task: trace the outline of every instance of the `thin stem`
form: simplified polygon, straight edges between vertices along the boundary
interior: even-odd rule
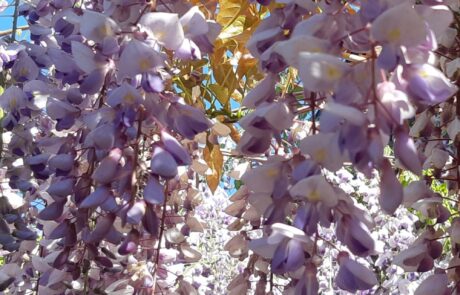
[[[134,23],[135,27],[137,25],[143,15],[144,15],[148,8],[150,8],[150,5],[145,5],[143,9]]]
[[[83,293],[86,295],[88,294],[88,282],[89,274],[89,270],[85,273],[84,280],[84,286]]]
[[[329,245],[334,248],[338,251],[341,251],[337,246],[330,241],[324,238],[319,235],[317,235],[317,238],[320,239]]]
[[[16,39],[17,23],[19,14],[19,10],[18,8],[19,4],[19,0],[15,0],[14,7],[13,24],[11,35],[11,36],[13,43]]]
[[[312,134],[315,134],[317,130],[316,124],[315,109],[315,105],[316,93],[312,92],[311,94],[310,92],[310,105],[312,117],[311,118],[312,124],[311,128],[312,130]]]
[[[368,27],[366,26],[364,27],[363,27],[348,33],[346,35],[342,36],[337,39],[336,39],[332,42],[333,44],[343,40],[344,39],[345,39],[351,36],[359,33],[368,29]]]
[[[273,289],[274,285],[273,281],[274,277],[272,270],[270,273],[270,292],[273,293]]]
[[[453,181],[457,181],[457,178],[453,178],[441,177],[427,176],[431,178],[431,179],[442,180]]]
[[[39,245],[39,256],[40,258],[43,257],[43,246],[41,245]],[[35,294],[39,295],[37,294],[39,294],[39,283],[37,279],[36,285]],[[40,273],[38,270],[38,277],[40,277]]]
[[[289,67],[288,74],[285,87],[283,88],[281,96],[284,97],[287,92],[288,92],[290,85],[294,79],[295,78],[295,74],[293,69]]]
[[[88,294],[88,285],[89,273],[89,269],[87,269],[84,275],[84,285],[83,292],[85,295]],[[82,262],[85,256],[87,248],[86,249],[86,244],[83,249],[82,255],[79,262],[80,263]]]
[[[435,53],[440,55],[440,56],[444,57],[449,60],[453,60],[453,58],[446,55],[442,53],[438,50],[436,50]]]
[[[371,64],[372,86],[371,85],[372,89],[371,90],[373,95],[372,96],[374,104],[375,104],[376,101],[378,101],[377,96],[376,84],[375,75],[375,61],[377,57],[377,54],[375,49],[375,45],[373,45],[372,48]],[[376,113],[377,111],[377,107],[375,105],[376,109]]]
[[[456,169],[459,167],[457,166],[451,166],[453,167],[443,169],[442,168],[441,173],[446,172],[451,170]]]
[[[453,288],[451,294],[454,294],[460,282],[460,281],[458,281]]]
[[[455,163],[457,167],[458,168],[460,165],[460,141],[455,142],[455,137],[454,139],[452,139],[455,143],[456,151],[456,156]],[[456,96],[456,116],[458,120],[460,117],[460,90],[458,90]],[[457,196],[459,196],[460,194],[460,171],[457,169],[456,171],[457,183]],[[460,78],[458,79],[457,80],[457,86],[460,86]],[[457,200],[457,206],[460,202],[460,199]]]
[[[445,235],[447,236],[442,236],[437,238],[429,239],[426,240],[433,241],[440,240],[441,239],[450,238],[450,235]]]
[[[165,1],[159,0],[159,1],[170,13],[174,13],[173,12],[169,6],[165,3],[163,2]]]
[[[132,178],[131,182],[132,186],[132,195],[135,199],[138,189],[137,181],[138,177],[136,170],[137,166],[138,166],[139,156],[139,141],[141,137],[142,133],[141,131],[142,127],[143,115],[143,109],[139,109],[138,127],[136,139],[136,142],[134,150],[134,170],[132,174]]]
[[[252,157],[240,155],[236,155],[231,153],[230,151],[222,150],[221,149],[222,155],[229,157],[236,158],[244,159],[243,158],[248,160],[261,162],[265,162],[267,159],[264,157]]]
[[[157,251],[155,259],[155,268],[152,276],[153,276],[154,281],[156,281],[156,273],[159,267],[160,250],[161,248],[162,239],[165,225],[166,213],[166,209],[168,196],[167,192],[168,188],[166,184],[165,191],[165,198],[164,198],[162,214],[161,220],[160,231],[158,240],[158,244]]]

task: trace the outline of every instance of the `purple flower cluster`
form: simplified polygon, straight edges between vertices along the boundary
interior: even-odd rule
[[[16,11],[28,20],[31,41],[0,43],[1,80],[6,88],[0,96],[2,139],[2,177],[14,192],[22,195],[21,203],[9,191],[0,197],[0,246],[5,257],[0,270],[0,291],[21,294],[34,289],[37,294],[194,294],[283,292],[287,294],[349,293],[362,294],[452,294],[459,286],[460,219],[458,215],[458,193],[460,189],[460,76],[459,7],[455,0],[349,0],[266,0],[244,5],[257,13],[251,17],[230,14],[226,1],[217,1],[218,19],[226,24],[221,44],[242,28],[230,65],[244,56],[257,59],[264,78],[247,93],[238,84],[252,85],[252,80],[238,71],[225,73],[224,85],[234,73],[235,83],[214,88],[245,95],[237,114],[228,109],[235,100],[230,92],[223,110],[215,110],[217,103],[211,97],[212,118],[206,117],[204,100],[196,99],[196,87],[190,97],[178,93],[201,79],[184,84],[185,77],[194,77],[199,58],[216,66],[211,55],[222,26],[211,19],[217,12],[207,10],[214,3],[192,6],[197,1],[104,1],[40,0],[22,4]],[[221,180],[221,166],[236,166],[230,175],[238,180],[239,189],[229,200],[219,187],[217,196],[211,196],[201,181],[205,176],[215,189]],[[243,158],[224,163],[221,137],[229,135],[237,145],[228,155]],[[227,125],[237,117],[241,120],[234,126]],[[222,57],[232,57],[221,46]],[[231,264],[232,272],[222,270]],[[237,130],[244,130],[240,139]]]
[[[201,254],[188,244],[186,238],[191,232],[202,231],[202,226],[194,216],[194,209],[198,204],[192,180],[197,177],[189,165],[201,156],[195,136],[213,126],[202,109],[188,105],[176,93],[172,80],[179,63],[199,59],[213,50],[213,43],[220,30],[220,25],[207,19],[200,9],[185,2],[171,1],[148,2],[136,1],[91,1],[45,0],[19,6],[19,11],[28,21],[32,41],[18,44],[0,44],[0,59],[7,86],[0,98],[0,105],[5,112],[1,127],[11,135],[6,144],[8,155],[3,163],[7,169],[6,178],[11,188],[21,191],[28,201],[42,201],[43,206],[24,205],[21,211],[11,208],[6,198],[1,198],[0,227],[0,245],[9,253],[7,262],[22,265],[19,270],[7,272],[2,268],[1,288],[18,294],[32,288],[41,294],[58,294],[70,289],[78,293],[88,292],[117,294],[126,290],[136,290],[149,293],[176,288],[168,279],[167,265],[197,261]],[[36,240],[37,234],[26,226],[37,227],[42,236],[39,246],[24,248],[22,240]]]
[[[253,56],[257,57],[267,76],[244,98],[243,105],[254,110],[239,121],[244,133],[237,149],[242,155],[267,155],[266,161],[247,171],[242,178],[244,185],[231,206],[239,205],[232,215],[238,217],[248,215],[251,226],[262,229],[263,236],[259,238],[244,237],[253,253],[249,261],[270,262],[270,273],[291,279],[283,289],[294,294],[318,294],[320,286],[316,278],[323,262],[320,244],[338,248],[333,259],[338,268],[334,281],[336,287],[353,293],[370,289],[382,289],[385,281],[381,276],[388,269],[392,254],[404,249],[391,261],[407,272],[426,272],[434,268],[434,262],[442,256],[442,230],[429,224],[415,241],[397,241],[397,236],[386,236],[385,245],[395,243],[396,249],[382,248],[374,232],[376,226],[385,228],[383,214],[403,216],[397,209],[403,204],[442,224],[450,218],[450,212],[442,203],[442,198],[428,189],[430,184],[420,179],[419,194],[415,196],[412,190],[416,182],[404,189],[393,168],[395,164],[421,178],[423,169],[431,168],[430,162],[425,162],[408,127],[416,113],[433,110],[436,106],[450,100],[459,90],[437,67],[433,52],[438,49],[437,41],[443,38],[454,18],[447,1],[423,1],[419,5],[409,1],[377,0],[372,1],[274,1],[279,3],[261,23],[247,43],[247,47]],[[345,165],[351,165],[353,170],[378,181],[377,193],[353,194],[354,190],[339,186],[332,180],[331,175]],[[445,294],[450,287],[445,270],[436,269],[435,273],[419,286],[415,294]],[[306,137],[297,142],[291,130],[295,120],[303,118],[306,111],[310,127]],[[299,97],[289,91],[288,84],[283,91],[277,91],[279,79],[286,76],[302,88],[303,96]],[[247,273],[261,274],[255,263],[248,262]],[[388,144],[393,148],[394,157],[385,156],[384,149]],[[363,197],[371,206],[367,208],[355,202]],[[322,235],[325,230],[332,233],[328,239]],[[259,280],[268,284],[266,273]],[[372,263],[371,257],[379,257],[378,263]],[[292,68],[301,79],[296,82]],[[267,6],[271,1],[258,2]]]

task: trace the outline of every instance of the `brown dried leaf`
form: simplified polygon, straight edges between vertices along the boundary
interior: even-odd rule
[[[237,219],[235,220],[227,226],[227,230],[232,231],[237,231],[241,230],[246,223],[246,221],[242,219]]]
[[[201,259],[202,255],[201,253],[187,245],[186,246],[185,244],[180,246],[181,251],[184,257],[184,260],[188,263],[198,262]]]
[[[234,202],[240,200],[245,200],[247,199],[249,195],[249,191],[247,187],[244,185],[242,185],[230,198],[229,200],[232,202]]]
[[[239,142],[241,138],[241,136],[237,129],[232,125],[227,125],[231,130],[230,136],[232,140],[236,143],[240,143]]]
[[[214,193],[218,186],[222,175],[223,165],[223,156],[218,145],[213,145],[210,149],[209,144],[204,150],[203,155],[204,153],[204,158],[206,162],[211,169],[213,174],[207,176],[207,180],[210,190]]]
[[[256,210],[254,206],[249,206],[249,208],[243,213],[242,218],[249,221],[256,221],[260,220],[261,216],[261,214]]]
[[[196,218],[192,216],[189,216],[186,221],[187,226],[189,226],[190,230],[190,231],[195,232],[204,232],[204,228],[201,222]]]
[[[247,254],[249,249],[248,246],[248,242],[243,235],[239,234],[230,239],[225,245],[223,250],[228,251],[230,256],[236,258],[243,256]]]
[[[246,204],[246,200],[242,199],[243,200],[238,200],[228,206],[224,211],[227,214],[231,216],[238,217],[240,217],[243,212],[245,211]]]

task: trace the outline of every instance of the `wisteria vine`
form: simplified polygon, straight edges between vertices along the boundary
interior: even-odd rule
[[[194,208],[200,204],[200,190],[192,183],[198,176],[189,166],[203,151],[194,137],[213,126],[200,105],[190,106],[178,95],[173,80],[181,62],[198,59],[212,51],[212,45],[220,30],[220,25],[207,19],[197,6],[175,1],[146,2],[138,1],[44,1],[19,5],[18,12],[28,20],[31,41],[1,45],[1,58],[7,86],[0,99],[1,108],[6,112],[1,124],[7,137],[3,160],[10,187],[23,193],[24,202],[34,205],[13,208],[5,197],[1,198],[1,243],[4,251],[10,252],[2,269],[1,289],[17,294],[33,290],[40,294],[60,294],[64,292],[117,294],[135,293],[169,292],[177,287],[184,290],[192,287],[178,280],[171,282],[167,265],[199,261],[201,254],[185,241],[190,232],[203,231],[203,225],[194,215]],[[37,236],[41,237],[38,248],[35,243]]]
[[[202,2],[169,0],[147,1],[42,0],[15,4],[15,14],[27,18],[30,41],[15,41],[16,21],[12,40],[0,44],[1,79],[5,89],[0,97],[2,138],[2,179],[9,183],[0,197],[0,242],[4,256],[0,273],[0,290],[23,295],[31,290],[39,294],[189,294],[223,292],[242,295],[252,290],[257,294],[316,294],[338,289],[353,293],[382,294],[410,292],[391,277],[394,272],[421,273],[422,283],[412,291],[418,294],[458,294],[460,279],[458,196],[460,189],[460,57],[460,6],[455,0],[403,0],[319,1],[303,0]],[[194,235],[225,226],[236,233],[221,248],[240,261],[225,291],[211,282],[204,287],[173,269],[200,261],[202,244]],[[248,79],[228,78],[250,69],[211,69],[221,85],[208,86],[193,69],[199,61],[212,62],[217,41],[221,58],[239,60],[255,58],[264,78],[247,93]],[[222,215],[203,213],[211,197],[204,184],[205,177],[217,187],[224,158],[239,164],[230,174],[239,184],[224,212],[236,218],[216,226],[211,219]],[[238,35],[238,53],[226,49],[221,43]],[[230,136],[236,145],[234,150],[222,152],[222,137]],[[215,95],[212,100],[200,99],[196,90],[204,87]],[[246,8],[262,19],[238,17]],[[237,100],[242,95],[241,108],[232,111],[230,98]],[[194,271],[195,275],[210,277],[208,266]],[[351,183],[354,177],[367,184],[368,191]],[[228,102],[219,111],[215,100]],[[245,22],[259,25],[244,30]],[[183,76],[191,77],[185,86]]]
[[[454,273],[459,266],[456,242],[457,210],[444,200],[458,203],[459,181],[458,162],[458,87],[450,79],[458,81],[458,60],[459,44],[458,33],[459,5],[453,1],[343,1],[276,1],[282,5],[260,0],[261,5],[271,5],[273,9],[247,42],[247,47],[267,76],[243,99],[243,105],[254,110],[238,122],[245,131],[237,148],[240,153],[248,156],[265,154],[267,159],[246,172],[241,179],[244,184],[233,198],[231,214],[249,223],[238,235],[248,243],[240,243],[240,251],[245,248],[253,251],[245,270],[229,288],[236,288],[245,282],[248,287],[252,273],[259,277],[255,292],[263,295],[268,284],[273,291],[273,275],[288,280],[281,288],[288,294],[316,294],[321,290],[317,275],[326,268],[338,266],[332,287],[354,293],[360,291],[391,293],[383,277],[377,277],[375,259],[385,257],[407,272],[426,272],[434,270],[415,290],[415,294],[451,294],[457,291],[459,279]],[[394,215],[400,205],[420,212],[422,221],[419,237],[393,256],[390,249],[379,247],[371,231],[383,221],[382,214]],[[362,210],[374,200],[364,201],[348,194],[334,182],[334,175],[343,166],[379,181],[379,193],[375,196],[381,211],[376,215]],[[404,188],[393,166],[412,172],[417,179]],[[306,137],[296,140],[294,125],[302,118],[309,123]],[[446,196],[430,190],[432,182],[446,180],[450,192]],[[394,155],[385,155],[385,148],[392,145]],[[300,85],[300,94],[295,92],[289,84]],[[439,68],[451,68],[447,78]],[[324,247],[333,249],[332,254],[324,255]],[[258,230],[258,235],[248,236],[248,230]],[[451,254],[446,246],[444,239],[450,239]],[[260,263],[270,262],[270,268],[261,268]],[[435,264],[444,260],[450,258],[448,265]],[[323,266],[332,257],[332,266]]]

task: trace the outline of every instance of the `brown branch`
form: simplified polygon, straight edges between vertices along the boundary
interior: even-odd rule
[[[8,30],[0,31],[0,37],[1,37],[12,34],[13,30],[14,29],[10,29]],[[29,28],[29,26],[25,25],[27,26],[21,26],[16,28],[16,30],[28,30]]]
[[[151,6],[147,4],[142,10],[141,12],[135,21],[134,24],[136,26],[142,17],[147,11],[150,7]]]
[[[161,220],[160,231],[158,239],[158,245],[155,260],[155,267],[153,273],[153,281],[156,282],[156,273],[159,267],[160,250],[161,248],[162,239],[164,231],[166,215],[167,197],[168,195],[167,190],[168,192],[168,187],[166,184],[165,191],[165,198],[164,198],[162,214]]]
[[[312,129],[312,134],[315,134],[317,130],[316,123],[315,111],[315,106],[316,102],[315,101],[316,97],[316,93],[312,92],[310,94],[310,105],[312,117],[311,118],[312,122],[311,131]]]

